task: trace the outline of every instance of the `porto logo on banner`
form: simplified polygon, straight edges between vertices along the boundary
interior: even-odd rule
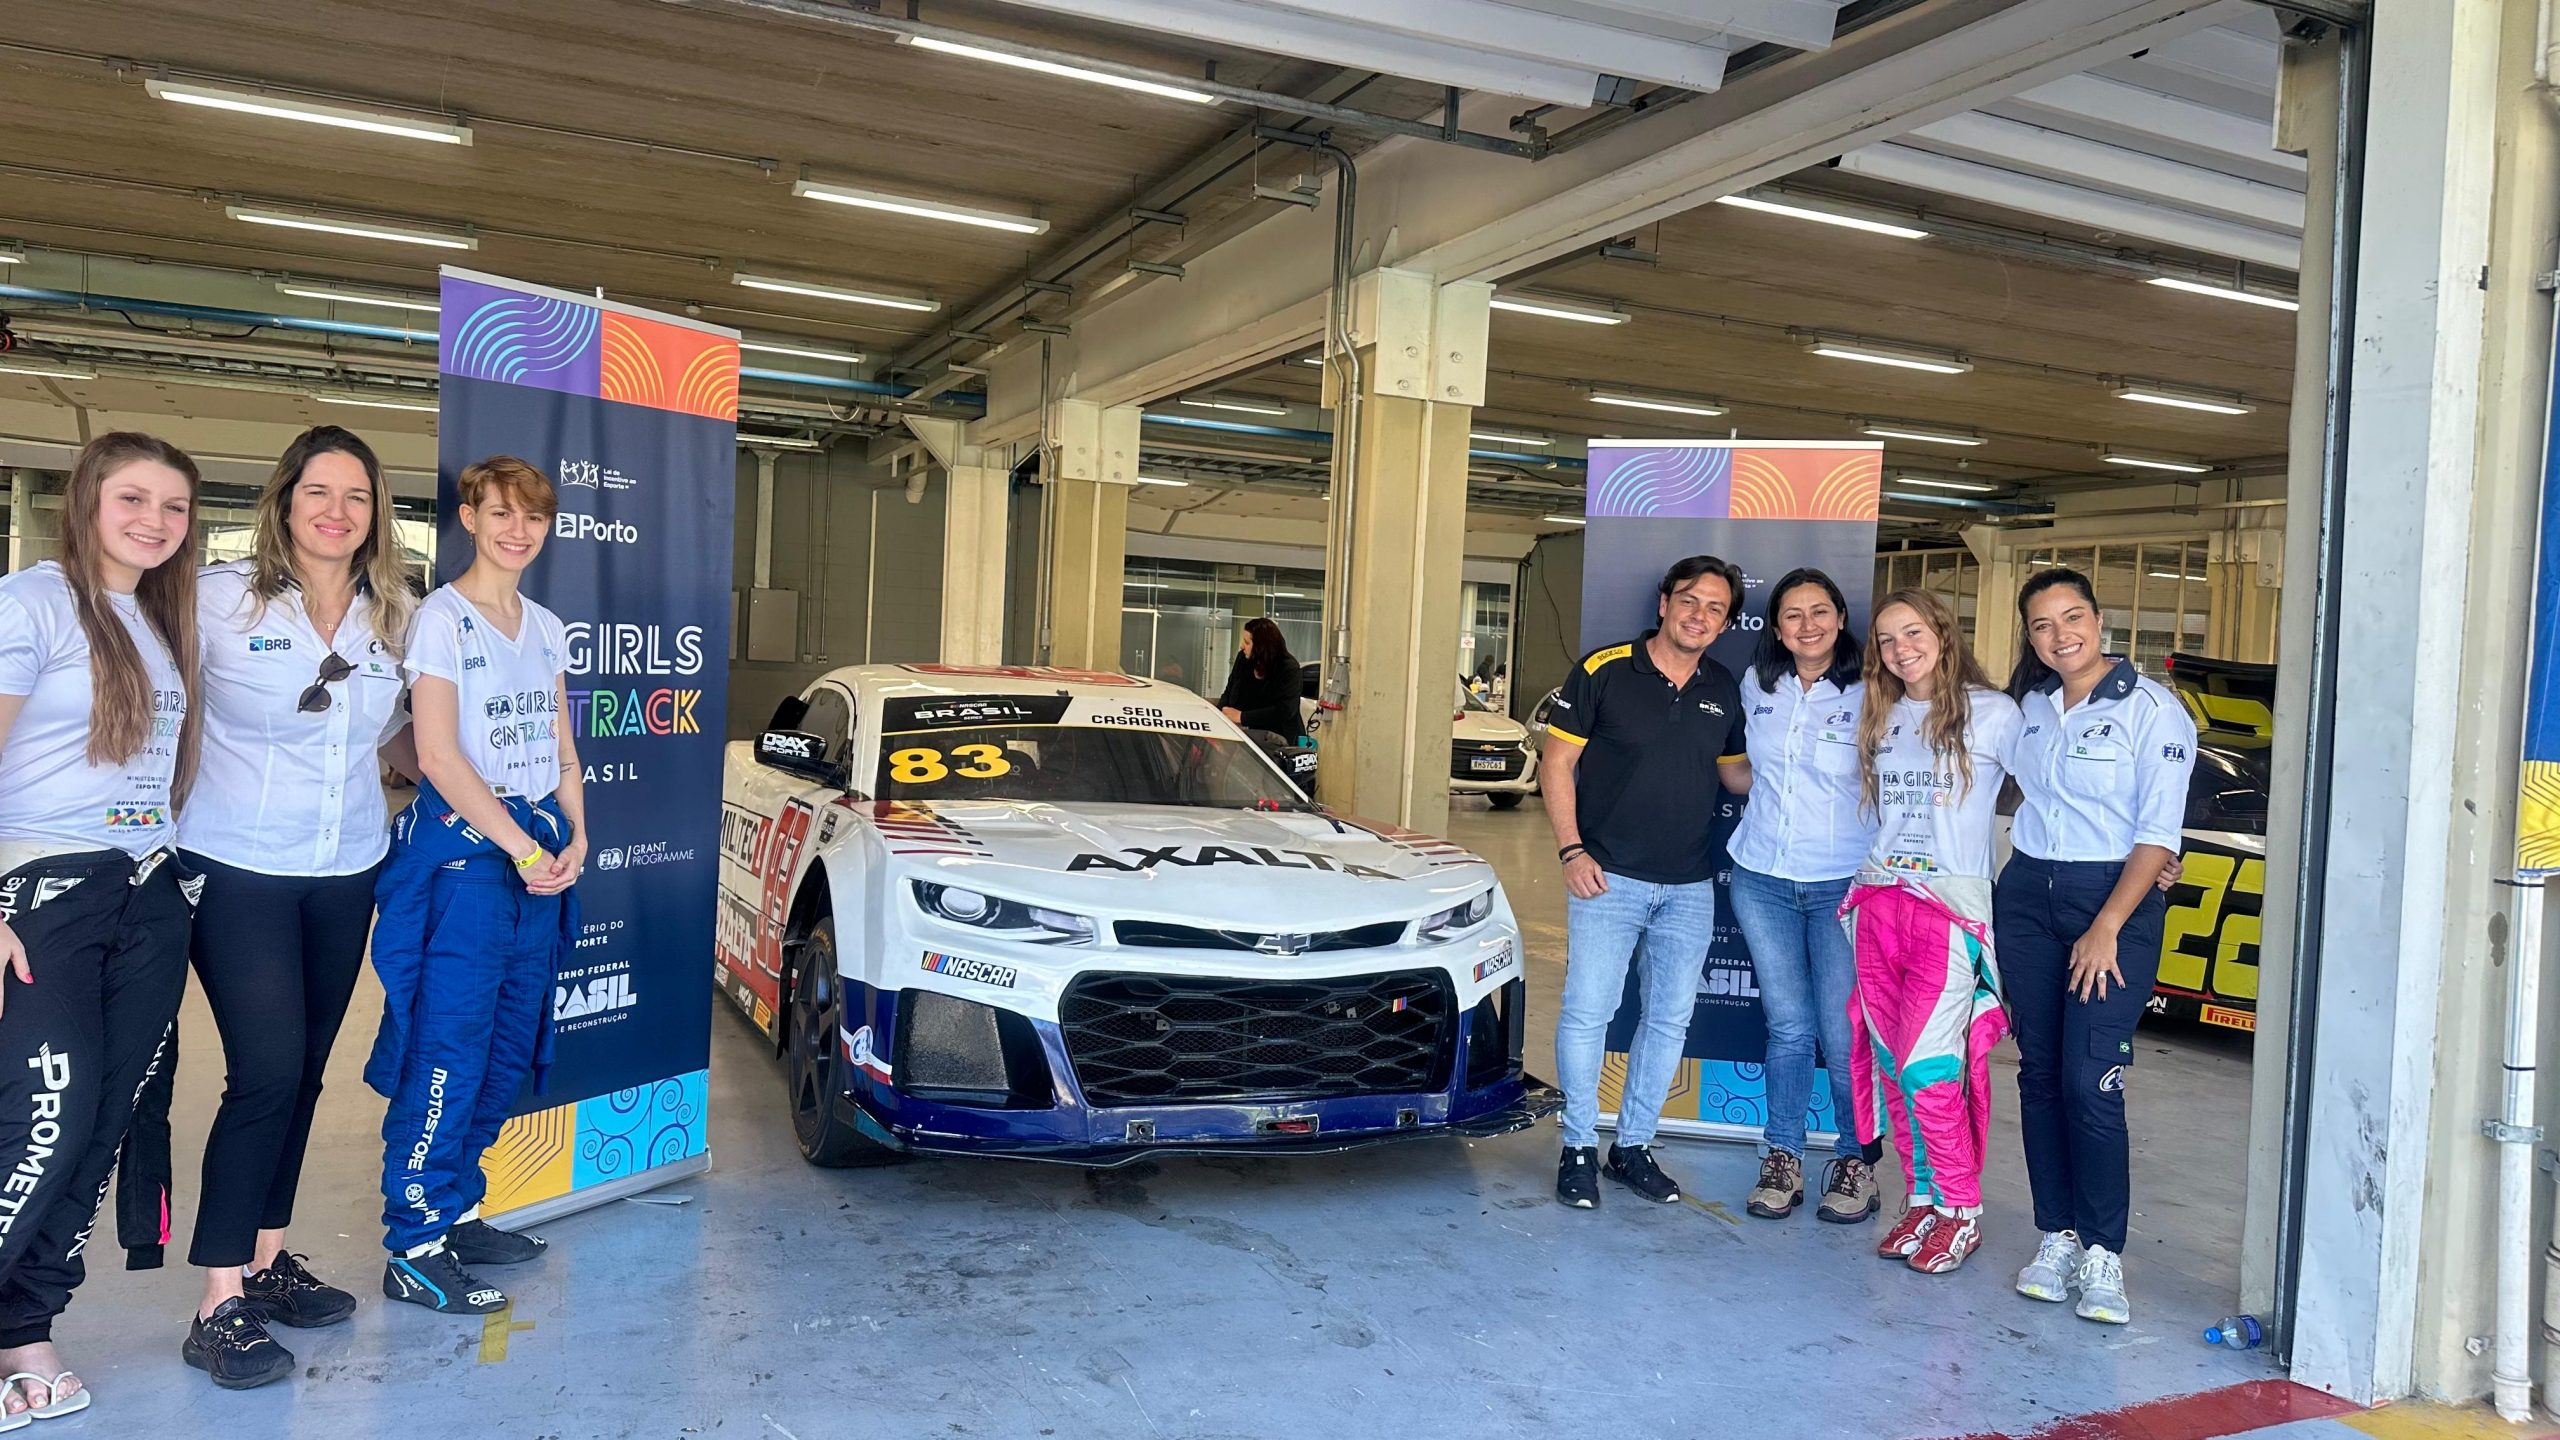
[[[1709,654],[1739,677],[1746,669],[1760,637],[1768,585],[1796,567],[1814,567],[1828,573],[1846,595],[1852,626],[1863,636],[1872,598],[1883,447],[1873,443],[1595,440],[1589,446],[1581,647],[1585,652],[1626,641],[1657,624],[1658,580],[1675,561],[1693,554],[1714,554],[1740,567],[1747,577],[1745,601]],[[1718,878],[1716,934],[1707,955],[1685,1053],[1695,1061],[1695,1078],[1676,1087],[1665,1118],[1745,1127],[1755,1138],[1765,1122],[1765,1025],[1754,975],[1724,887],[1730,866],[1724,849],[1744,803],[1727,796],[1710,831]],[[1640,1016],[1630,973],[1630,989],[1609,1032],[1608,1048],[1622,1060]],[[1816,1084],[1811,1126],[1832,1129],[1827,1084]],[[1603,1109],[1616,1109],[1614,1086],[1604,1079]]]
[[[457,475],[469,463],[502,453],[528,460],[555,480],[561,512],[524,588],[565,622],[568,724],[581,760],[591,853],[579,890],[584,926],[554,991],[557,1054],[545,1094],[520,1096],[518,1116],[486,1158],[492,1211],[537,1204],[703,1154],[710,993],[702,974],[713,951],[734,505],[738,345],[733,331],[451,268],[442,273],[438,579],[446,582],[469,565],[473,545],[458,523]]]

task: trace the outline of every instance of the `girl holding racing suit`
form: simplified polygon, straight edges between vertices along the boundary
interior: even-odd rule
[[[1817,1047],[1826,1067],[1839,1137],[1825,1176],[1818,1217],[1836,1224],[1860,1223],[1875,1215],[1879,1203],[1870,1150],[1852,1132],[1855,1088],[1850,1068],[1855,1045],[1848,1017],[1856,963],[1838,912],[1873,837],[1861,796],[1857,722],[1864,695],[1860,652],[1839,587],[1820,570],[1799,568],[1771,587],[1756,657],[1740,678],[1753,780],[1749,802],[1731,839],[1730,904],[1749,949],[1767,1020],[1765,1155],[1746,1209],[1754,1216],[1783,1219],[1803,1202],[1806,1120],[1813,1093]]]
[[[573,887],[587,854],[580,769],[565,702],[566,630],[553,612],[520,594],[519,580],[540,551],[558,508],[555,487],[539,469],[510,456],[465,466],[459,478],[458,518],[476,546],[472,566],[421,602],[407,646],[416,750],[424,777],[416,800],[398,820],[378,889],[373,955],[386,1006],[365,1079],[390,1100],[383,1126],[387,1296],[449,1313],[488,1314],[508,1302],[465,1267],[519,1263],[542,1254],[543,1241],[497,1229],[479,1218],[482,1154],[497,1136],[529,1075],[539,1091],[549,1056],[554,975],[577,930]]]
[[[323,1074],[362,965],[388,829],[380,778],[386,743],[398,768],[412,770],[400,704],[400,651],[415,605],[393,531],[392,498],[371,448],[344,428],[320,425],[288,445],[258,505],[252,558],[212,567],[199,578],[203,762],[186,825],[185,861],[207,879],[194,927],[194,963],[222,1040],[228,1077],[205,1147],[191,1262],[205,1268],[205,1290],[181,1354],[222,1388],[247,1388],[285,1377],[296,1362],[266,1327],[335,1325],[353,1314],[355,1297],[314,1277],[284,1244]]]
[[[2061,1303],[2079,1288],[2078,1316],[2103,1323],[2126,1324],[2130,1317],[2121,1261],[2130,1211],[2124,1089],[2134,1061],[2133,1032],[2151,996],[2161,954],[2166,907],[2161,881],[2179,854],[2197,730],[2176,694],[2103,651],[2103,622],[2089,580],[2072,570],[2048,570],[2031,577],[2020,591],[2021,651],[2008,688],[2025,716],[2012,767],[2022,797],[2013,828],[2014,853],[1999,877],[1995,905],[2019,1054],[2021,1126],[2041,1246],[2017,1277],[2017,1290],[2032,1298]]]
[[[2008,757],[2021,725],[2017,704],[1989,685],[1946,604],[1925,592],[1906,590],[1885,595],[1876,612],[1864,668],[1867,689],[1858,724],[1864,809],[1878,824],[1874,842],[1840,910],[1853,938],[1857,976],[1849,1007],[1868,1044],[1853,1049],[1860,1139],[1891,1131],[1909,1186],[1908,1207],[1877,1248],[1922,1273],[1951,1273],[1977,1246],[1989,1118],[1988,1056],[2006,1031],[1991,935],[1994,822]]]
[[[65,496],[59,558],[0,578],[0,1178],[0,1429],[87,1408],[92,1397],[56,1353],[50,1330],[84,1276],[83,1252],[141,1090],[161,1064],[183,991],[192,903],[199,884],[171,858],[176,814],[194,772],[196,679],[195,464],[179,449],[151,436],[119,431],[96,437],[80,451]]]

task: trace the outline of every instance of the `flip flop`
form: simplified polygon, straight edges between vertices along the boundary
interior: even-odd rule
[[[72,1415],[88,1408],[91,1396],[83,1380],[78,1391],[67,1399],[57,1399],[44,1406],[32,1408],[26,1414],[34,1420],[47,1420]],[[40,1376],[25,1372],[8,1376],[8,1383],[13,1386],[21,1379],[34,1379],[45,1385],[48,1395],[56,1394],[62,1381],[66,1379],[79,1380],[74,1371],[67,1369],[55,1375],[49,1382]]]
[[[0,1434],[33,1424],[38,1417],[32,1404],[30,1408],[10,1414],[0,1410]],[[0,1393],[17,1392],[22,1400],[27,1397],[21,1387],[21,1381],[32,1381],[39,1385],[46,1385],[44,1377],[32,1372],[14,1372],[0,1380]],[[52,1394],[48,1384],[45,1393]]]

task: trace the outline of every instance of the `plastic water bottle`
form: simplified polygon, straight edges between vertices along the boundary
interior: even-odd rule
[[[2256,1317],[2246,1314],[2223,1318],[2217,1325],[2208,1328],[2202,1333],[2205,1343],[2224,1346],[2236,1350],[2246,1350],[2259,1347],[2265,1340],[2263,1328]]]

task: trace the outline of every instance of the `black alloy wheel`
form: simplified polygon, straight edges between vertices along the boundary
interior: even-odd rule
[[[862,1134],[846,1116],[841,1098],[849,1088],[850,1068],[842,1047],[843,997],[831,918],[822,919],[798,949],[792,971],[786,1018],[786,1074],[795,1138],[806,1161],[819,1167],[834,1168],[881,1163],[898,1158],[895,1151]]]

